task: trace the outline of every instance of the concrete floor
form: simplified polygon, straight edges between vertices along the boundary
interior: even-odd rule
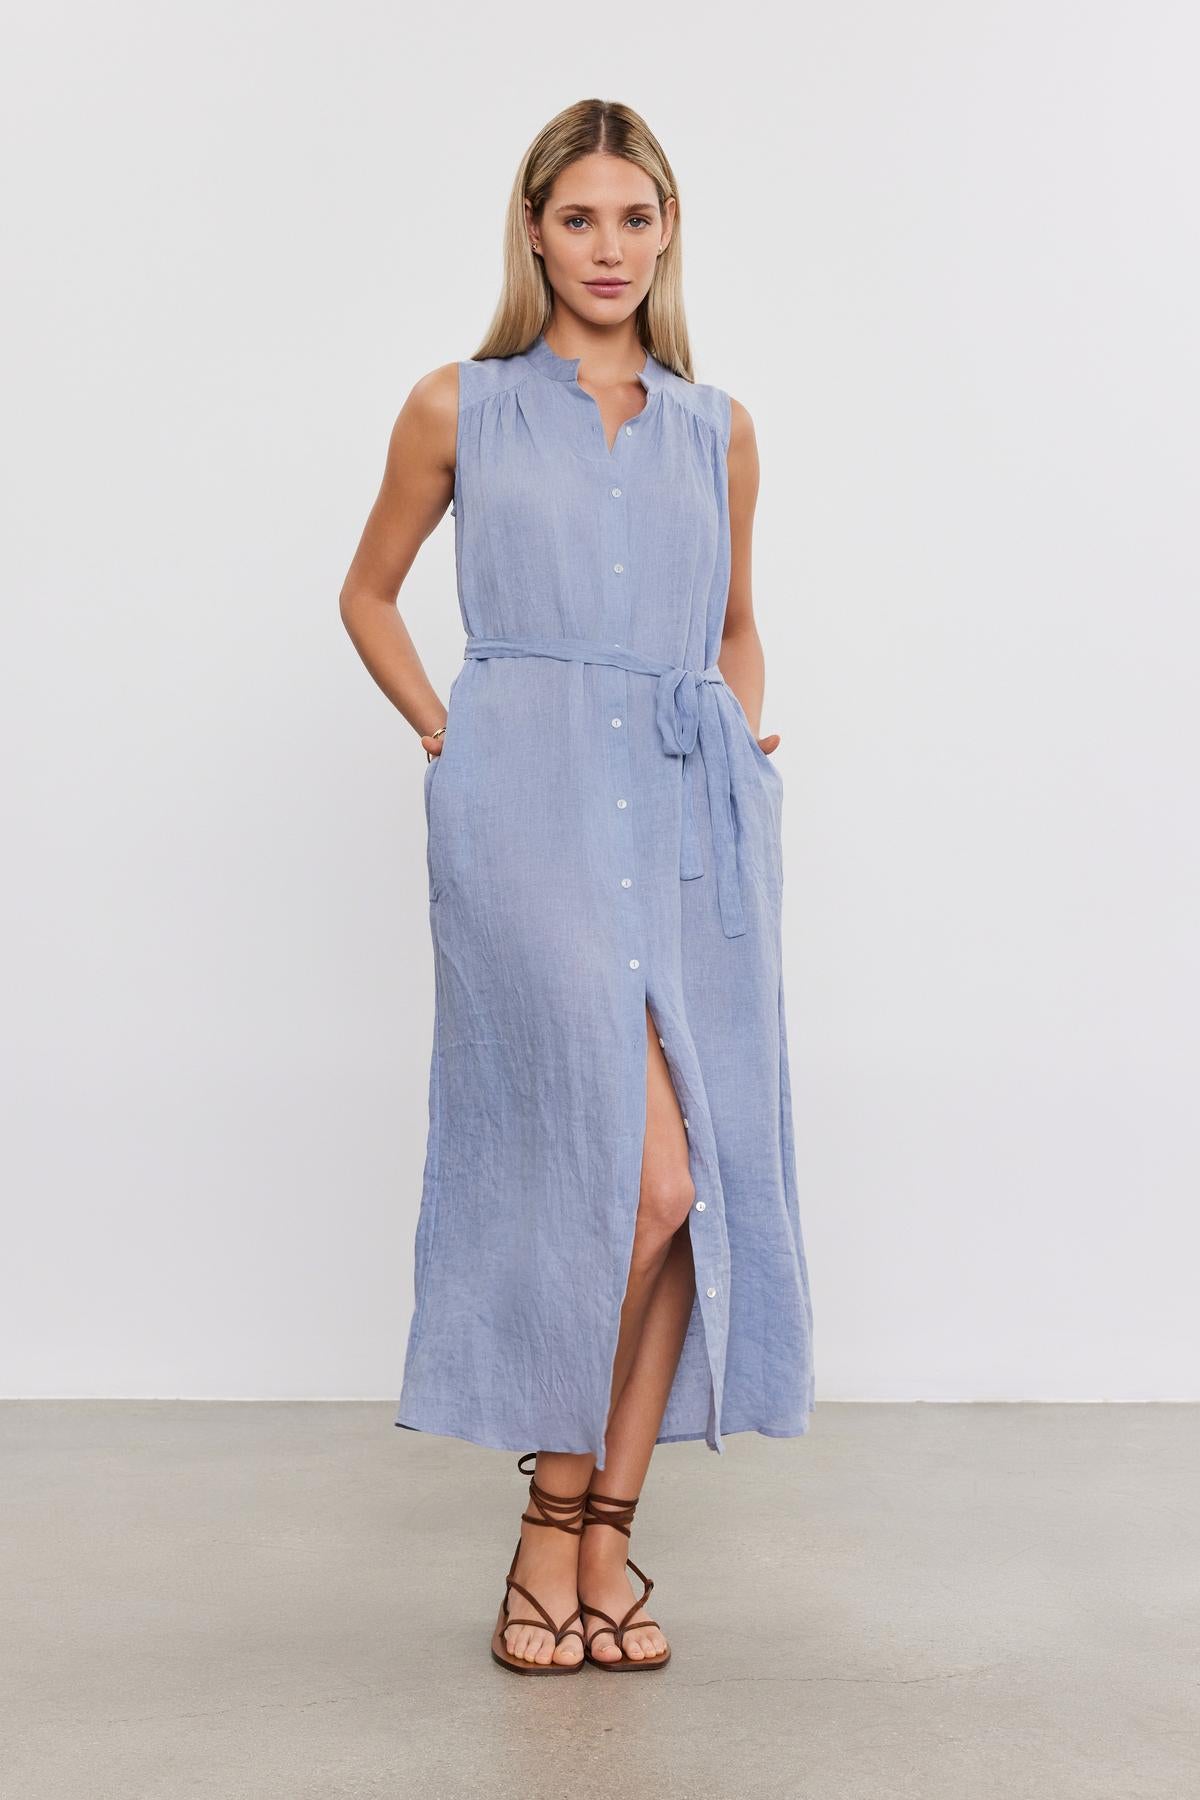
[[[655,1676],[518,1679],[492,1664],[487,1647],[528,1486],[510,1455],[394,1429],[390,1405],[11,1402],[0,1405],[0,1792],[6,1800],[276,1800],[491,1800],[605,1799],[760,1800],[1193,1800],[1200,1788],[1200,1409],[1173,1405],[817,1405],[808,1438],[730,1437],[722,1460],[700,1443],[658,1450],[633,1538],[632,1555],[656,1580],[652,1609],[672,1639],[673,1663]]]

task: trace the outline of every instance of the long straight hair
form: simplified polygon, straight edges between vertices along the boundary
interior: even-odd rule
[[[657,261],[651,285],[636,314],[636,330],[642,346],[662,364],[689,381],[695,380],[682,297],[680,207],[675,179],[665,153],[642,118],[624,105],[593,98],[576,102],[551,119],[537,135],[523,157],[512,188],[504,226],[504,275],[500,300],[483,342],[470,360],[510,356],[525,351],[546,328],[551,318],[554,296],[542,260],[530,243],[524,209],[526,198],[538,222],[558,175],[581,157],[599,152],[622,158],[647,173],[655,185],[661,210],[669,196],[677,201],[671,239]]]

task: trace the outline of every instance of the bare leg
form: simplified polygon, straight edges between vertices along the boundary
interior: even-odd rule
[[[606,1465],[592,1485],[602,1493],[628,1500],[641,1493],[694,1303],[694,1273],[688,1217],[694,1196],[685,1127],[654,1023],[647,1008],[647,1116],[639,1207],[631,1268],[614,1362],[613,1399],[606,1435]],[[613,1527],[589,1526],[579,1544],[579,1590],[591,1604],[619,1620],[638,1594],[624,1568],[630,1541]],[[667,1640],[656,1626],[628,1627],[623,1646],[629,1658],[658,1655],[667,1648]],[[593,1654],[600,1660],[619,1660],[621,1653],[609,1631],[596,1640]],[[588,1616],[583,1622],[590,1638],[600,1623]]]
[[[632,1368],[612,1413],[606,1437],[607,1461],[595,1485],[626,1499],[640,1492],[650,1462],[694,1304],[695,1280],[689,1228],[686,1222],[674,1234],[651,1296]]]

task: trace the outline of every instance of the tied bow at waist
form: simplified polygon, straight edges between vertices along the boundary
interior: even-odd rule
[[[715,857],[718,902],[723,929],[727,938],[745,934],[745,924],[739,880],[732,773],[719,711],[718,690],[729,691],[717,664],[698,671],[644,656],[620,646],[566,638],[488,638],[471,636],[466,641],[464,655],[469,658],[544,656],[568,661],[597,662],[657,678],[656,719],[665,753],[686,759],[698,750],[704,771]],[[704,874],[698,834],[686,783],[683,799],[680,879],[691,879]]]

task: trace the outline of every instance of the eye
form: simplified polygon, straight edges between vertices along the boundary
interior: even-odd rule
[[[588,221],[584,215],[572,215],[564,219],[564,225],[571,229],[576,223],[587,225]],[[648,228],[653,222],[647,216],[632,214],[629,222],[638,224]]]

